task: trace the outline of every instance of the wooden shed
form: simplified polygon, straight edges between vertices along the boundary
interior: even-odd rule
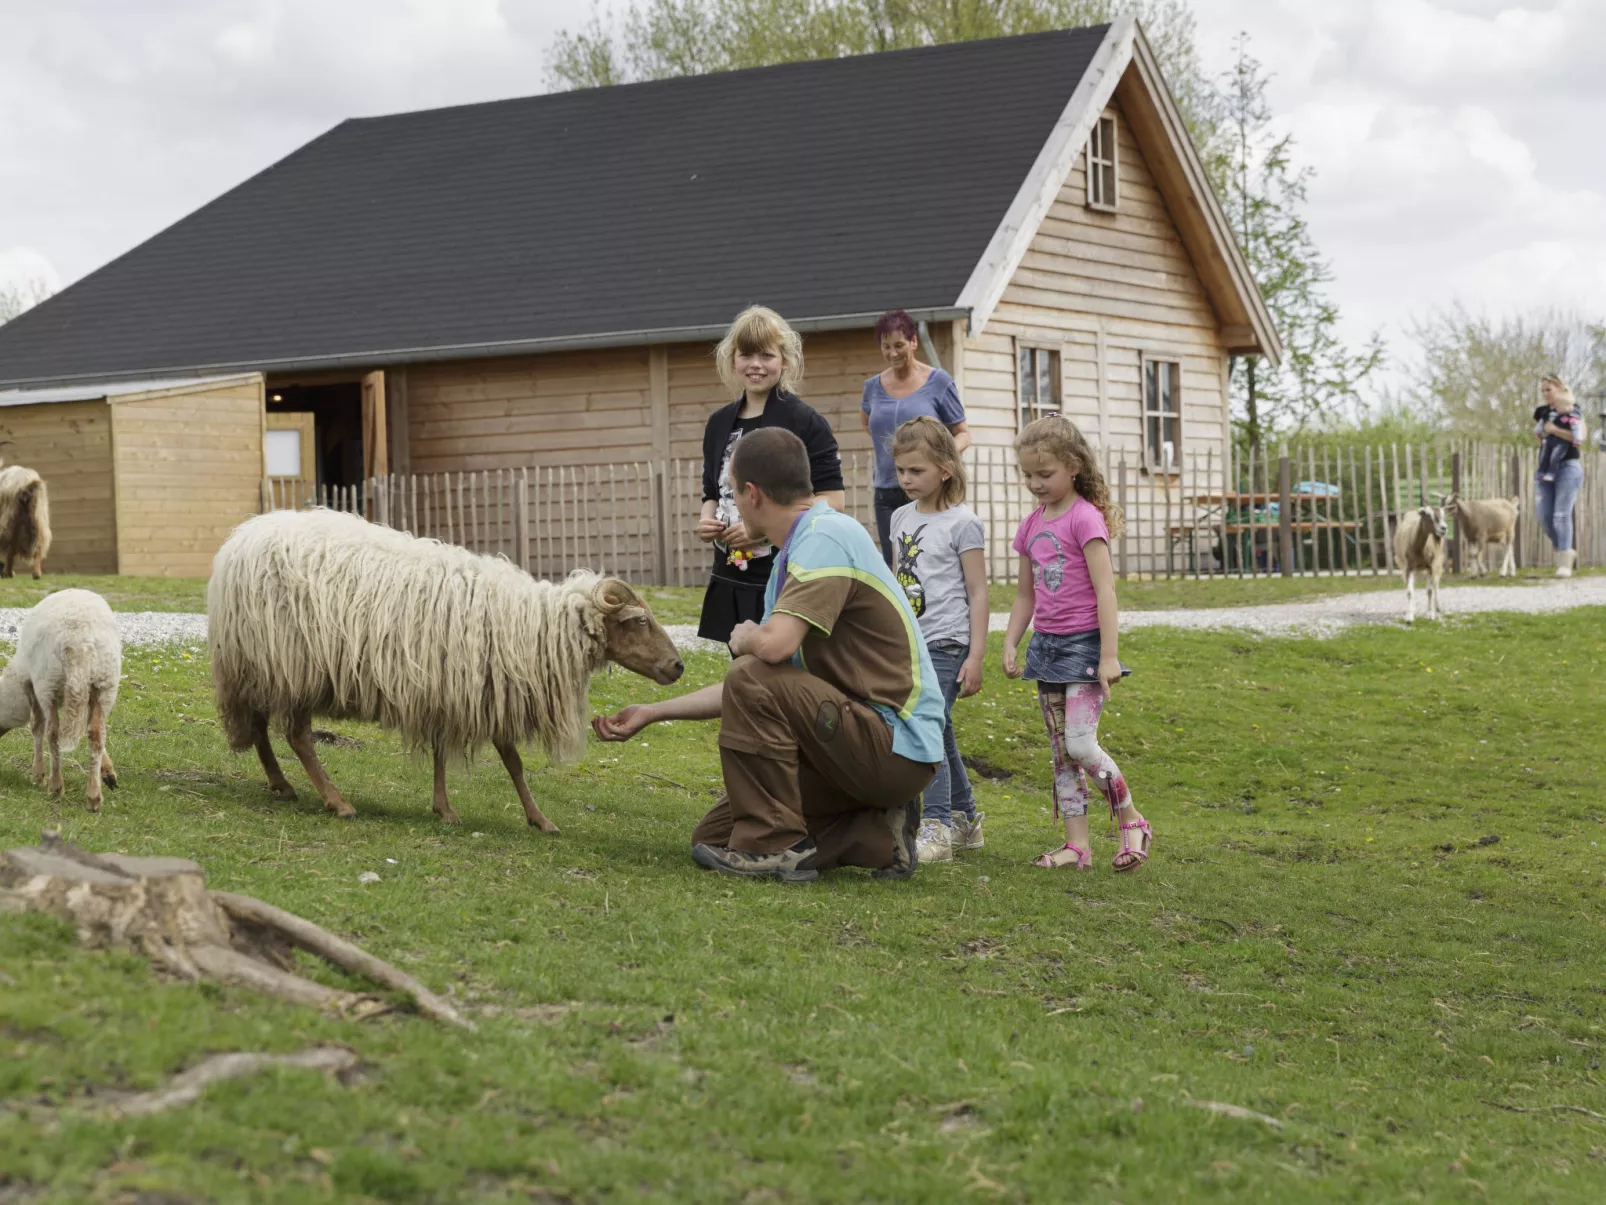
[[[1129,505],[1172,504],[1183,465],[1204,466],[1194,483],[1224,482],[1231,356],[1280,357],[1277,335],[1141,29],[1129,17],[1102,26],[348,121],[0,330],[0,388],[248,371],[261,374],[267,448],[301,449],[281,466],[264,466],[270,499],[345,489],[385,476],[392,501],[437,497],[433,533],[464,539],[449,495],[479,474],[535,473],[551,487],[548,510],[522,512],[519,557],[545,573],[603,558],[564,506],[610,521],[625,550],[608,568],[675,581],[703,421],[724,398],[710,351],[735,311],[754,301],[774,305],[805,334],[805,398],[830,419],[853,469],[850,492],[868,516],[867,445],[858,414],[862,382],[883,367],[870,327],[881,311],[901,307],[922,323],[929,351],[956,377],[976,438],[975,471],[996,479],[985,502],[1005,566],[1008,526],[1019,509],[1006,449],[1023,422],[1051,410],[1072,415],[1104,455],[1127,462]],[[731,151],[736,130],[761,130],[784,166],[755,187],[746,156]],[[888,115],[909,115],[919,135],[887,140]]]
[[[260,509],[263,450],[263,379],[258,373],[226,377],[133,381],[100,386],[0,391],[0,438],[12,441],[2,450],[7,462],[35,468],[47,482],[54,536],[47,572],[163,576],[207,576],[213,554],[234,525]]]

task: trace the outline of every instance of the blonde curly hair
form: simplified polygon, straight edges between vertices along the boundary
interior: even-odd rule
[[[778,389],[795,394],[803,378],[804,361],[801,336],[776,312],[766,306],[753,305],[739,313],[714,352],[719,377],[730,393],[739,396],[745,392],[745,384],[736,374],[734,360],[738,352],[749,355],[771,350],[780,352],[783,362]]]
[[[1016,438],[1013,446],[1018,457],[1028,449],[1049,456],[1067,467],[1072,473],[1075,492],[1096,507],[1103,517],[1112,540],[1124,532],[1124,513],[1111,500],[1108,486],[1091,447],[1075,424],[1061,415],[1048,415],[1032,421]]]

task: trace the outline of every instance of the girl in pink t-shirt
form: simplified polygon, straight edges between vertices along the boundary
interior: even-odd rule
[[[1064,820],[1066,844],[1040,856],[1033,864],[1045,868],[1091,869],[1088,811],[1088,777],[1096,782],[1120,828],[1120,847],[1111,863],[1118,872],[1136,870],[1147,860],[1152,842],[1151,827],[1132,805],[1125,780],[1115,762],[1097,743],[1097,726],[1111,687],[1128,672],[1117,658],[1118,614],[1109,544],[1111,533],[1120,534],[1124,517],[1110,501],[1108,488],[1089,445],[1073,423],[1061,416],[1048,416],[1032,422],[1014,442],[1026,486],[1041,505],[1021,523],[1013,544],[1020,557],[1017,593],[1004,639],[1003,660],[1007,677],[1035,679],[1053,754],[1055,814]],[[1034,633],[1024,667],[1018,662],[1018,647],[1030,622]]]

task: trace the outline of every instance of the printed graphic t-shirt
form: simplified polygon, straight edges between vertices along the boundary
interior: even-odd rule
[[[863,526],[820,501],[799,518],[766,589],[765,619],[776,612],[794,615],[811,626],[793,663],[877,710],[893,728],[892,751],[913,761],[930,764],[941,761],[946,711],[941,689],[909,603]]]
[[[1087,566],[1083,547],[1093,539],[1109,540],[1108,528],[1099,509],[1078,495],[1068,510],[1053,520],[1044,519],[1043,507],[1032,512],[1021,524],[1012,545],[1017,552],[1031,560],[1035,596],[1034,631],[1062,635],[1098,629],[1097,600]]]
[[[971,639],[969,603],[959,554],[986,546],[981,521],[962,503],[935,513],[921,513],[913,502],[893,512],[890,529],[896,561],[893,573],[909,601],[927,644],[946,640],[968,645]]]

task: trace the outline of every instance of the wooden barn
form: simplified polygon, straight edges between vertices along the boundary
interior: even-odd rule
[[[724,400],[710,352],[731,316],[749,302],[772,304],[806,334],[804,396],[834,423],[867,519],[868,445],[857,414],[863,380],[883,367],[870,326],[884,309],[904,308],[923,324],[931,354],[956,377],[978,445],[973,455],[1004,561],[1014,514],[1005,449],[1023,421],[1055,409],[1073,416],[1107,457],[1125,459],[1130,505],[1165,492],[1185,462],[1218,479],[1229,438],[1226,382],[1232,355],[1279,356],[1277,336],[1140,27],[1129,18],[1104,26],[347,121],[0,330],[0,419],[13,415],[14,462],[39,461],[55,497],[84,508],[81,525],[59,524],[51,566],[197,574],[230,524],[263,506],[324,489],[394,523],[505,551],[545,573],[584,561],[663,581],[701,577],[701,550],[687,548],[703,421]],[[185,420],[123,436],[142,407]],[[177,466],[174,476],[134,475],[138,463]],[[79,440],[100,459],[65,460]]]

